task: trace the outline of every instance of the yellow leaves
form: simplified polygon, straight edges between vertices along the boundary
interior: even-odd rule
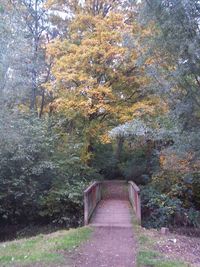
[[[109,14],[104,21],[105,25],[110,29],[108,30],[122,30],[126,28],[126,29],[131,27],[130,26],[126,24],[125,24],[124,20],[124,16],[123,14],[118,12],[119,13],[110,12]]]
[[[145,36],[151,36],[152,34],[152,29],[150,28],[145,28],[145,30],[144,28],[142,32],[143,36],[147,37]]]
[[[143,72],[143,77],[142,75],[138,77],[135,78],[135,82],[139,84],[141,88],[142,87],[144,86],[144,87],[148,85],[151,81],[150,77],[146,76],[144,72],[143,71],[142,69],[141,71],[141,75]]]
[[[152,101],[148,100],[144,100],[144,101],[139,102],[133,105],[130,110],[131,110],[131,112],[135,115],[140,115],[141,113],[143,114],[145,112],[149,113],[153,113],[154,111],[154,103],[153,105]]]
[[[102,135],[100,135],[100,139],[101,143],[106,144],[107,144],[111,143],[111,139],[109,135],[106,133]]]
[[[150,57],[146,59],[148,60],[145,61],[145,64],[150,65],[155,64],[155,62],[156,62],[154,57]]]
[[[159,158],[159,160],[160,166],[164,166],[165,162],[165,156],[161,154]]]
[[[51,105],[51,111],[58,112],[64,112],[66,115],[71,117],[74,112],[74,116],[78,115],[84,117],[87,119],[91,118],[96,119],[102,117],[106,113],[111,113],[115,111],[111,107],[110,102],[112,102],[115,98],[110,88],[106,86],[101,86],[91,88],[84,88],[84,86],[78,88],[73,90],[63,91],[63,94],[60,94],[60,97],[55,100]]]
[[[183,156],[185,157],[180,157],[180,155],[179,155],[171,153],[169,154],[162,154],[159,159],[160,164],[163,169],[174,171],[179,171],[177,172],[183,173],[190,172],[194,166],[191,165],[191,161],[193,160],[193,156],[195,156],[191,153],[187,153]]]
[[[55,0],[47,0],[46,4],[45,2],[45,7],[48,8],[52,6],[54,4]]]
[[[66,51],[69,45],[69,44],[67,40],[61,41],[61,40],[57,38],[58,39],[54,39],[49,45],[48,43],[47,50],[47,55],[52,56],[54,58],[58,58],[66,54]]]
[[[136,34],[141,33],[141,27],[138,23],[134,21],[132,24],[132,30],[133,34]]]
[[[141,38],[149,38],[154,36],[159,33],[159,31],[155,23],[155,21],[154,23],[153,21],[149,23],[147,28],[146,24],[145,27],[141,28],[140,34],[141,36]]]
[[[53,68],[53,74],[57,81],[61,81],[61,86],[72,82],[79,85],[83,84],[93,88],[98,82],[95,76],[101,75],[106,72],[109,72],[109,76],[116,72],[116,67],[122,64],[126,65],[126,61],[133,58],[136,58],[137,54],[127,48],[122,46],[123,30],[127,33],[131,34],[131,28],[124,23],[123,15],[110,13],[110,15],[104,18],[101,16],[93,16],[89,14],[80,14],[72,23],[71,28],[72,34],[82,31],[81,35],[78,38],[78,42],[72,38],[71,42],[56,40],[48,47],[48,53],[56,59]],[[92,85],[90,79],[94,79]]]
[[[107,124],[104,122],[101,124],[100,125],[98,121],[93,121],[87,129],[86,132],[85,132],[88,139],[88,140],[92,140],[92,139],[105,144],[111,143],[111,139],[106,130],[107,130]]]
[[[18,104],[18,108],[20,112],[28,113],[30,109],[30,107],[29,106],[24,104],[20,104],[19,106]]]
[[[52,110],[62,112],[67,116],[74,119],[79,116],[86,123],[85,127],[88,131],[86,133],[87,137],[94,138],[99,140],[104,143],[109,143],[110,139],[107,133],[110,126],[122,122],[126,122],[136,117],[148,114],[154,114],[159,108],[164,106],[159,103],[160,99],[156,98],[145,97],[145,89],[151,80],[144,75],[144,68],[137,66],[137,62],[140,55],[141,50],[139,46],[138,37],[142,29],[135,21],[133,26],[124,23],[126,19],[123,14],[115,13],[111,13],[105,17],[98,15],[94,16],[89,11],[84,14],[80,12],[71,23],[70,28],[70,40],[66,41],[56,40],[49,46],[48,51],[49,55],[53,56],[55,61],[52,71],[56,81],[52,83],[52,86],[58,94],[58,99],[53,103]],[[139,87],[144,88],[144,94],[141,90],[143,100],[137,101],[137,97],[141,94],[136,94],[135,99],[131,97],[129,102],[122,101],[123,96],[128,98],[133,92],[138,90]],[[134,46],[128,46],[123,38],[127,37],[135,41]],[[147,30],[144,35],[150,34]]]
[[[78,32],[76,31],[82,32],[86,31],[90,32],[100,20],[99,16],[93,16],[89,14],[79,13],[79,14],[76,18],[71,24],[70,30],[73,32]]]
[[[82,45],[87,47],[87,46],[91,47],[91,48],[95,46],[99,46],[99,40],[94,38],[87,38],[89,39],[85,39],[82,41]]]
[[[141,100],[143,101],[139,101],[131,105],[121,105],[118,109],[118,113],[120,122],[123,123],[127,121],[132,120],[133,118],[146,116],[148,115],[153,116],[157,114],[163,114],[168,112],[168,105],[162,100],[158,97],[152,97],[152,98]]]

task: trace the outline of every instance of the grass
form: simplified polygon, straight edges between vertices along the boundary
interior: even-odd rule
[[[137,262],[138,266],[143,266],[160,267],[184,267],[189,266],[181,262],[177,261],[167,260],[159,253],[152,250],[142,250],[138,252]]]
[[[69,252],[78,246],[89,238],[92,231],[89,227],[83,227],[81,228],[66,230],[59,231],[49,234],[45,235],[41,235],[27,239],[23,239],[7,242],[0,243],[0,267],[15,266],[25,266],[29,264],[38,263],[52,263],[56,262],[61,264],[65,262],[66,267],[66,260],[64,252]]]
[[[134,230],[134,232],[136,235],[138,243],[137,250],[137,267],[184,267],[188,267],[188,264],[180,261],[171,260],[167,258],[166,257],[165,255],[155,250],[154,248],[157,241],[155,237],[152,235],[150,236],[146,233],[150,232],[150,230],[146,230],[144,235],[144,231],[142,227],[137,224],[136,220],[133,220]]]

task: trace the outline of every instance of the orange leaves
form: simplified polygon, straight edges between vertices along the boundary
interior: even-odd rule
[[[195,159],[195,163],[194,161],[192,168],[193,166],[193,170],[197,172],[198,171],[200,171],[200,161],[198,158],[196,161]]]
[[[111,139],[109,135],[106,133],[107,134],[100,135],[100,139],[101,143],[106,144],[107,144],[111,143]]]
[[[166,160],[165,159],[164,155],[161,154],[159,158],[159,162],[161,166],[164,166]]]
[[[47,50],[47,55],[48,55],[56,59],[61,57],[62,56],[66,54],[66,50],[68,46],[68,44],[67,40],[63,41],[60,40],[60,39],[56,39],[53,41],[49,44],[48,43]]]
[[[146,59],[145,64],[150,65],[157,63],[156,62],[156,61],[154,57],[150,57]]]
[[[192,163],[194,155],[191,153],[187,153],[183,156],[182,157],[179,155],[173,153],[169,154],[164,154],[164,153],[160,155],[160,159],[159,159],[161,167],[165,170],[169,170],[178,172],[183,173],[188,173],[194,170],[194,167]]]
[[[69,42],[65,41],[56,40],[49,46],[48,51],[49,55],[54,56],[56,62],[53,67],[53,73],[58,81],[67,82],[71,81],[76,82],[79,84],[85,83],[92,88],[101,81],[109,78],[108,75],[111,76],[118,71],[117,68],[122,65],[126,68],[126,61],[137,57],[137,53],[133,52],[130,53],[129,49],[123,46],[123,34],[126,33],[131,34],[131,28],[124,23],[123,16],[119,14],[111,14],[104,18],[101,16],[92,16],[88,14],[81,14],[72,22],[71,29],[71,34],[72,38]],[[90,84],[92,80],[94,84]]]
[[[149,115],[150,116],[154,116],[157,114],[163,114],[167,112],[168,112],[168,105],[162,100],[158,97],[150,97],[152,98],[142,100],[135,103],[131,105],[127,106],[125,102],[126,107],[125,108],[122,104],[119,108],[119,110],[118,114],[122,114],[121,115],[119,119],[121,123],[124,123],[133,119],[133,118],[137,118]]]
[[[53,111],[63,112],[71,117],[73,112],[77,115],[84,117],[87,119],[91,118],[96,119],[102,117],[106,113],[111,113],[115,111],[111,107],[110,102],[115,99],[109,87],[103,86],[100,85],[99,87],[87,89],[83,87],[80,87],[71,91],[64,91],[60,94],[60,98],[57,98],[51,106],[53,107]]]
[[[54,57],[53,74],[55,78],[54,87],[58,93],[59,100],[56,104],[56,110],[65,114],[70,118],[82,120],[84,123],[86,138],[99,140],[104,143],[109,143],[108,130],[119,123],[130,121],[135,117],[139,117],[145,114],[154,114],[156,109],[161,106],[159,103],[160,99],[147,97],[145,89],[151,80],[144,75],[144,67],[137,64],[142,49],[139,45],[138,37],[140,33],[141,28],[135,21],[133,26],[126,23],[126,16],[121,12],[116,13],[109,13],[106,17],[99,14],[94,16],[89,12],[78,12],[70,26],[70,37],[68,41],[57,40],[49,46],[49,54]],[[134,44],[130,43],[134,40]]]

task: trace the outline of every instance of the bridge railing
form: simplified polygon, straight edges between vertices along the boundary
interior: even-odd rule
[[[134,182],[130,181],[129,180],[128,184],[129,200],[136,215],[136,217],[138,221],[139,225],[141,222],[141,207],[140,190],[139,188]]]
[[[103,184],[105,187],[105,184],[109,182],[108,181],[98,182],[96,181],[90,185],[84,192],[84,223],[85,225],[89,224],[89,221],[97,205],[102,198],[102,192],[105,188],[103,190]],[[136,216],[137,220],[140,225],[141,222],[141,209],[140,190],[139,188],[134,182],[130,181],[128,183],[128,197]]]
[[[84,192],[84,224],[86,225],[88,224],[93,212],[95,209],[98,203],[101,199],[102,193],[102,183],[100,182],[95,182],[89,186]]]

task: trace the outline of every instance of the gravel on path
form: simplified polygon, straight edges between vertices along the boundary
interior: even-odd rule
[[[116,227],[95,227],[91,240],[87,242],[81,247],[77,249],[72,259],[73,261],[73,267],[132,267],[136,266],[135,261],[135,256],[136,252],[135,241],[132,228]]]

